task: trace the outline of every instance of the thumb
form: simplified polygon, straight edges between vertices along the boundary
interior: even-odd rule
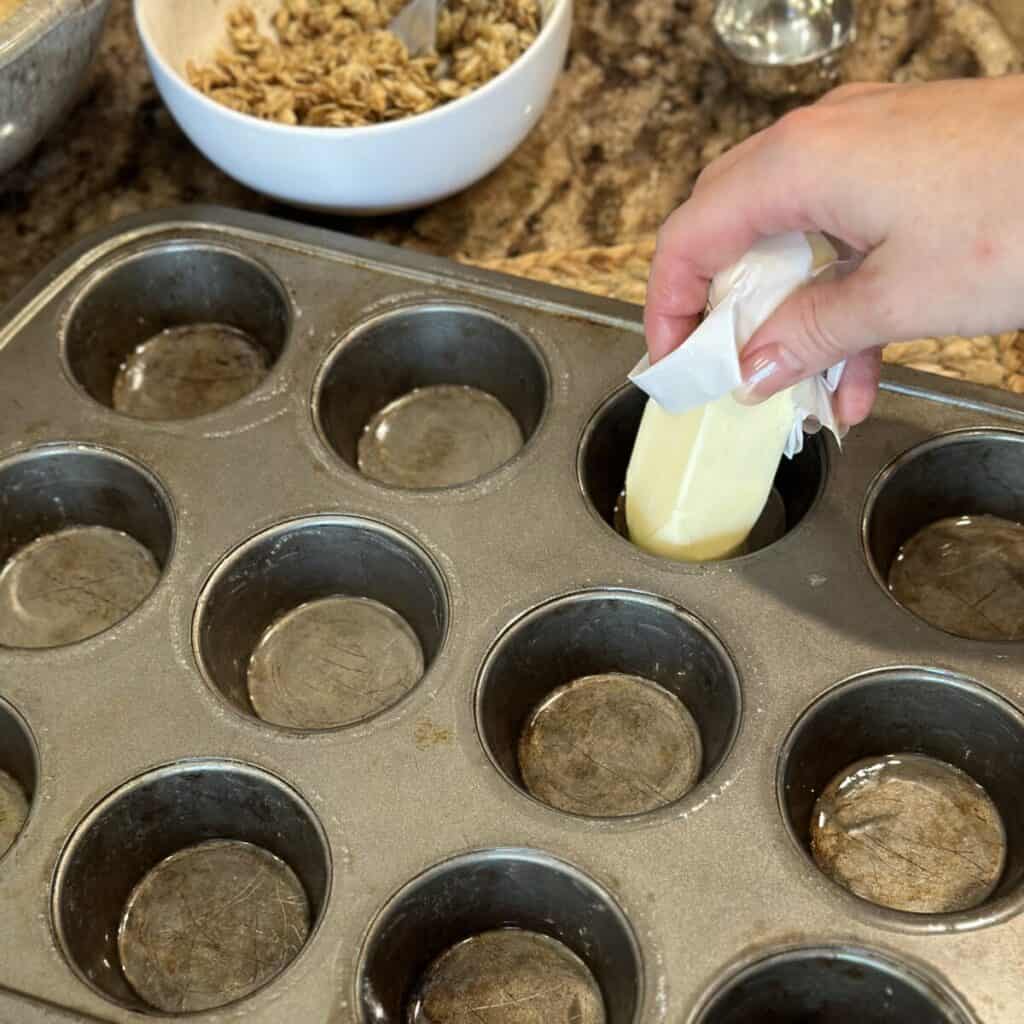
[[[858,352],[886,344],[890,339],[884,336],[881,321],[877,271],[870,256],[858,269],[846,277],[810,283],[788,297],[753,335],[741,353],[741,369],[748,397],[753,401],[763,400],[800,381],[825,370]]]

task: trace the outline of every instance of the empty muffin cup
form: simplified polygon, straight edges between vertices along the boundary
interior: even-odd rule
[[[797,722],[783,746],[779,764],[778,791],[787,826],[800,847],[824,874],[863,900],[898,915],[904,926],[937,918],[957,920],[959,928],[987,923],[1013,911],[1021,903],[1024,874],[1024,818],[1016,792],[1016,774],[1024,769],[1024,717],[1001,698],[972,683],[937,670],[907,668],[872,672],[839,685],[817,700]]]
[[[287,522],[255,536],[226,557],[210,577],[200,597],[194,623],[194,643],[201,668],[209,683],[238,710],[280,727],[299,730],[336,729],[368,719],[401,701],[419,682],[440,649],[447,627],[447,602],[442,577],[430,557],[410,539],[383,524],[355,517],[323,516]]]
[[[11,704],[0,698],[0,860],[11,849],[25,825],[34,799],[38,776],[38,759],[35,744],[27,725]]]
[[[94,400],[127,416],[149,420],[180,420],[208,414],[237,401],[258,388],[283,350],[290,327],[290,306],[282,286],[269,271],[241,253],[199,242],[179,242],[150,248],[125,258],[100,271],[87,285],[72,307],[64,333],[65,356],[72,376]]]
[[[1024,640],[1024,433],[994,430],[967,430],[939,436],[905,452],[882,471],[869,492],[863,519],[863,540],[872,574],[893,599],[924,621],[957,637],[989,641]]]
[[[252,994],[273,980],[302,950],[323,914],[330,886],[330,858],[326,838],[311,809],[295,791],[274,776],[253,767],[232,762],[194,760],[166,766],[126,783],[91,810],[66,843],[55,877],[52,898],[55,929],[64,952],[77,973],[103,996],[126,1008],[142,1012],[189,1013],[227,1005]]]
[[[865,758],[839,771],[817,800],[811,822],[811,851],[821,871],[861,897],[879,905],[916,913],[941,913],[971,909],[983,902],[997,886],[1005,866],[1006,838],[1000,814],[987,794],[967,773],[943,761],[920,754],[899,753]]]
[[[546,854],[525,849],[497,849],[464,855],[437,865],[408,884],[386,906],[371,927],[363,949],[356,983],[362,1024],[384,1020],[414,1024],[478,1020],[480,1007],[489,1006],[487,1020],[502,1024],[528,1020],[577,1021],[581,1024],[635,1024],[642,1000],[642,970],[638,947],[626,917],[606,892],[579,870]]]
[[[619,590],[595,590],[560,597],[527,613],[506,630],[491,649],[483,665],[477,687],[476,710],[480,737],[494,764],[513,785],[553,808],[586,817],[619,818],[651,812],[675,804],[722,764],[738,727],[741,700],[737,675],[728,654],[711,631],[692,615],[658,597]]]
[[[881,953],[857,948],[821,947],[784,951],[749,965],[720,985],[697,1015],[694,1024],[790,1024],[801,1020],[818,1024],[887,1024],[897,1021],[918,1024],[971,1024],[971,1018],[939,982]]]
[[[645,812],[674,803],[693,787],[702,769],[702,746],[698,726],[680,698],[643,677],[616,672],[582,677],[555,689],[533,710],[520,736],[518,763],[525,790],[543,802],[558,809],[582,815],[611,817]]]
[[[648,397],[633,385],[626,385],[618,390],[600,406],[584,430],[578,454],[577,472],[580,488],[592,510],[611,528],[628,540],[628,531],[625,519],[625,483],[627,470]],[[827,449],[820,435],[806,437],[803,451],[792,459],[783,458],[764,512],[746,541],[741,554],[749,554],[767,547],[794,529],[813,507],[824,485],[827,474]]]
[[[56,445],[29,450],[0,463],[0,514],[5,526],[0,542],[0,646],[30,648],[58,647],[94,636],[126,618],[148,597],[166,566],[173,546],[174,528],[170,502],[163,488],[145,468],[113,451],[88,446]]]
[[[345,463],[380,483],[406,489],[439,489],[465,484],[492,473],[513,458],[536,431],[547,403],[548,374],[539,351],[526,336],[494,315],[464,306],[439,304],[398,310],[382,315],[359,327],[332,352],[319,376],[314,393],[314,415],[323,439]]]
[[[138,882],[127,901],[118,930],[118,949],[123,973],[130,986],[147,1005],[167,1013],[191,1013],[221,1006],[255,991],[292,961],[304,945],[310,929],[309,904],[301,882],[284,861],[258,846],[243,841],[218,839],[201,842],[166,857]]]
[[[587,966],[563,944],[545,934],[504,927],[464,939],[436,959],[424,973],[407,1005],[406,1024],[456,1024],[484,1013],[496,1024],[516,1024],[523,1019],[541,1021],[570,1021],[574,1024],[604,1024],[605,1016],[602,993]]]

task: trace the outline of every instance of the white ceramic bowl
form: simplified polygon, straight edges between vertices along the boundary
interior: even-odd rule
[[[223,171],[249,187],[293,205],[333,211],[379,213],[422,206],[462,190],[491,172],[521,143],[542,114],[564,63],[572,20],[572,0],[541,0],[545,18],[538,38],[515,64],[474,93],[421,115],[379,125],[350,128],[296,127],[262,121],[219,105],[189,85],[184,75],[187,60],[207,60],[226,39],[225,18],[233,0],[135,0],[136,22],[157,87],[175,119],[194,144]],[[279,0],[252,0],[251,7],[264,16],[279,6]]]

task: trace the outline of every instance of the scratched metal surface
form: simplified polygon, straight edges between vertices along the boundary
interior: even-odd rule
[[[0,649],[1,734],[30,729],[38,759],[31,817],[0,867],[0,1022],[141,1020],[143,1014],[102,956],[110,937],[82,909],[121,899],[147,864],[227,827],[285,859],[305,884],[314,921],[306,948],[272,983],[236,1004],[196,1015],[203,1022],[399,1022],[402,993],[382,982],[385,960],[407,996],[419,975],[401,956],[432,959],[473,929],[544,925],[587,961],[604,990],[609,1024],[739,1021],[717,989],[772,952],[788,965],[817,947],[837,966],[836,992],[862,986],[850,1006],[863,1021],[890,997],[942,1021],[1018,1024],[1024,1002],[1023,824],[1009,821],[1008,875],[987,905],[957,915],[918,918],[865,904],[820,875],[786,823],[807,811],[790,792],[836,741],[835,722],[802,746],[789,732],[810,704],[843,680],[895,665],[916,669],[892,677],[923,698],[903,706],[889,676],[868,676],[844,721],[870,746],[875,715],[889,715],[888,732],[938,747],[1015,790],[1024,762],[1018,707],[1024,705],[1024,643],[963,642],[927,626],[894,604],[874,579],[861,540],[861,516],[873,478],[899,454],[942,433],[971,427],[1002,430],[1003,462],[986,470],[974,449],[948,486],[980,472],[1024,520],[1024,489],[1015,431],[1024,430],[1021,399],[889,370],[876,417],[828,454],[826,480],[800,524],[780,541],[735,561],[707,566],[672,565],[637,552],[587,504],[579,480],[590,472],[578,449],[592,418],[616,392],[643,347],[638,309],[240,213],[198,207],[125,222],[70,253],[6,308],[0,342],[0,462],[42,445],[112,449],[150,472],[166,495],[173,525],[158,586],[133,614],[91,639],[51,650]],[[509,625],[547,602],[590,591],[592,627],[565,638],[586,671],[638,671],[637,622],[678,605],[686,635],[726,666],[697,719],[719,731],[705,746],[705,776],[678,803],[622,819],[584,819],[543,806],[511,782],[506,758],[514,700],[487,692],[489,652]],[[375,716],[336,730],[304,734],[256,720],[230,681],[210,681],[218,641],[195,620],[210,576],[227,555],[258,533],[305,516],[315,540],[337,527],[387,569],[413,550],[423,601],[404,614],[426,642],[427,674],[407,695]],[[478,310],[523,334],[540,363],[544,408],[520,413],[533,433],[521,454],[489,477],[451,490],[397,491],[358,475],[352,450],[332,451],[313,415],[325,360],[358,327],[397,310],[455,304]],[[269,342],[281,352],[264,384],[238,403],[190,422],[135,421],[113,413],[76,381],[68,339],[75,311],[127,255],[169,248],[196,262],[222,249],[280,282],[287,316]],[[265,293],[239,277],[240,305],[260,312]],[[786,754],[803,758],[788,776],[779,763]],[[616,626],[619,609],[628,609],[629,636]],[[380,915],[401,890],[399,912]],[[970,744],[956,729],[975,722]]]

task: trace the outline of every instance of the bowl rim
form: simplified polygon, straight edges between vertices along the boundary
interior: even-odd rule
[[[482,86],[466,95],[422,113],[372,125],[354,126],[288,125],[238,112],[217,102],[193,86],[184,76],[171,66],[153,40],[143,12],[147,0],[133,0],[133,11],[136,28],[148,57],[170,78],[178,83],[199,102],[201,107],[242,126],[256,127],[284,135],[326,139],[333,133],[338,138],[380,136],[401,131],[410,124],[425,124],[429,121],[438,121],[456,111],[466,109],[471,104],[481,102],[503,82],[522,71],[531,55],[536,54],[555,32],[562,18],[571,17],[573,0],[550,0],[550,12],[543,21],[538,35],[526,50],[510,65]],[[537,0],[542,6],[546,0]]]

